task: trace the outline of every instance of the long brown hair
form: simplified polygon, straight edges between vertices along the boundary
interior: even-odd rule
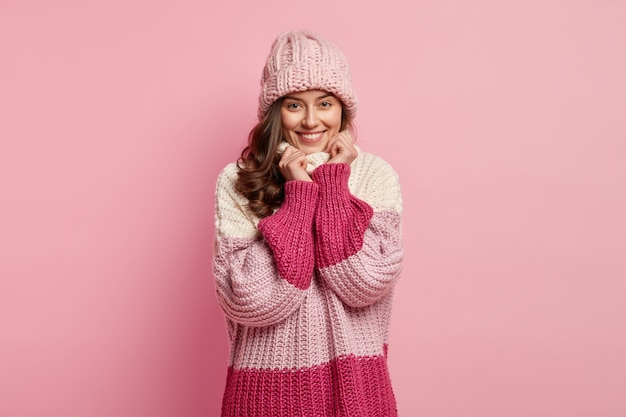
[[[280,207],[284,200],[284,186],[285,180],[278,167],[281,156],[277,151],[278,146],[284,139],[282,131],[281,114],[281,109],[284,99],[280,98],[272,104],[261,121],[251,130],[248,139],[248,145],[244,148],[238,161],[238,177],[234,187],[248,200],[248,207],[258,218],[263,218],[272,214],[274,210]],[[347,119],[345,111],[342,111],[342,117],[341,130],[348,128],[354,133],[354,125]]]

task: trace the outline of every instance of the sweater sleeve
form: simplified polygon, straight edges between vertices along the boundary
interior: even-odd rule
[[[315,217],[316,255],[316,267],[320,276],[347,305],[354,307],[363,307],[372,304],[380,299],[390,291],[400,274],[403,254],[401,241],[400,218],[400,197],[397,177],[387,164],[378,163],[376,167],[361,170],[359,174],[363,197],[377,203],[375,211],[368,202],[353,196],[348,185],[351,171],[351,167],[345,164],[324,164],[313,172],[313,180],[320,185],[320,196]]]
[[[314,265],[313,238],[313,218],[318,196],[318,185],[312,182],[298,181],[290,181],[285,184],[285,199],[279,210],[274,214],[261,220],[257,226],[272,250],[274,259],[277,266],[279,275],[296,287],[302,289],[307,289],[311,281]]]
[[[247,200],[233,189],[237,173],[231,169],[223,172],[218,179],[216,195],[216,241],[214,259],[214,271],[218,301],[228,318],[238,323],[249,326],[268,326],[281,322],[296,311],[306,296],[314,268],[312,225],[318,190],[317,184],[297,181],[288,182],[285,187],[285,201],[277,212],[257,222],[247,209]]]

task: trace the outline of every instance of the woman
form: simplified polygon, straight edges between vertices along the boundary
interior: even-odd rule
[[[263,72],[257,126],[250,132],[249,143],[238,162],[227,165],[218,178],[216,196],[216,247],[214,267],[218,300],[226,315],[231,349],[222,416],[397,416],[397,412],[387,366],[387,344],[393,287],[401,271],[402,249],[400,235],[401,196],[397,175],[383,159],[360,151],[353,143],[352,135],[356,104],[344,55],[337,47],[316,34],[304,31],[293,31],[280,35],[273,44]]]

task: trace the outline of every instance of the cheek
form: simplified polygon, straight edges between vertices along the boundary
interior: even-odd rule
[[[283,113],[282,115],[281,113],[281,124],[283,131],[286,131],[291,130],[295,128],[297,124],[295,121],[295,119],[292,114],[287,113]]]
[[[343,112],[339,111],[338,112],[334,112],[330,121],[330,123],[334,130],[340,131],[341,129],[342,117],[342,113]]]

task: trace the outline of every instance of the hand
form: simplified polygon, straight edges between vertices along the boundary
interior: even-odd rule
[[[285,150],[278,164],[279,169],[286,181],[296,180],[313,182],[306,170],[308,163],[306,156],[302,151],[292,146],[288,146]]]
[[[350,165],[355,160],[358,155],[358,151],[356,149],[351,135],[349,131],[341,131],[330,140],[325,151],[331,154],[331,158],[327,163],[344,163]]]

